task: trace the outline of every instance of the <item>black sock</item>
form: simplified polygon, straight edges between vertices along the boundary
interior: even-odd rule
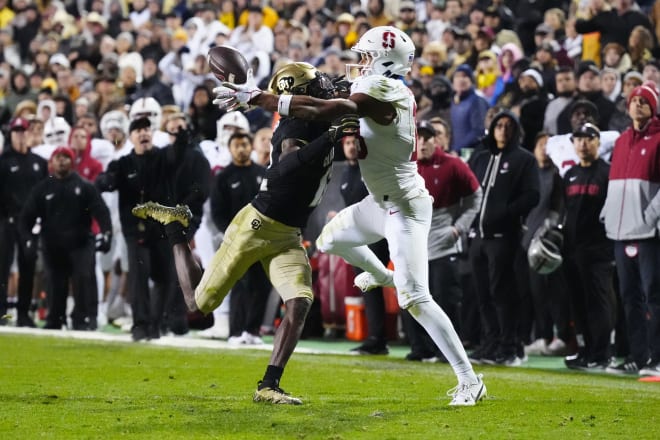
[[[169,242],[171,246],[181,243],[187,243],[188,241],[186,234],[186,228],[182,224],[177,221],[175,221],[165,225],[165,232]]]
[[[264,376],[258,388],[261,389],[268,387],[272,388],[279,387],[279,383],[284,370],[284,367],[279,367],[272,365],[268,365]]]

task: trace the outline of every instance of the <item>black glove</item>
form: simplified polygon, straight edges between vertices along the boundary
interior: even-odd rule
[[[174,145],[178,147],[183,148],[187,147],[190,143],[192,138],[193,138],[193,134],[192,130],[188,129],[179,128],[179,130],[176,135]]]
[[[334,143],[338,142],[344,137],[348,136],[359,135],[359,116],[355,114],[348,114],[340,117],[333,121],[328,130],[330,141]]]
[[[112,235],[110,231],[104,233],[100,233],[95,236],[95,250],[103,253],[107,253],[111,247],[111,241]]]
[[[332,79],[332,83],[335,87],[335,93],[340,97],[346,98],[350,95],[350,91],[351,83],[347,79],[345,75]]]

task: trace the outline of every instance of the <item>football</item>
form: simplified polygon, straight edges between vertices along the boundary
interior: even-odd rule
[[[210,49],[207,55],[207,61],[212,72],[221,81],[225,81],[237,84],[244,84],[247,80],[247,72],[249,68],[249,64],[243,55],[237,50],[228,46],[217,46]]]

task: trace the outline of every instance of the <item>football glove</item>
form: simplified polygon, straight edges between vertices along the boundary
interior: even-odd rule
[[[335,143],[347,136],[359,136],[359,116],[355,114],[346,114],[334,120],[328,130],[330,141]]]
[[[112,236],[110,231],[104,233],[100,233],[95,236],[95,250],[103,253],[107,253],[111,247],[111,238]]]
[[[222,85],[213,89],[214,97],[213,104],[217,105],[222,109],[229,111],[240,109],[249,109],[249,102],[263,91],[258,87],[253,75],[252,69],[248,69],[247,74],[247,79],[245,83],[240,85],[229,82],[222,82]]]

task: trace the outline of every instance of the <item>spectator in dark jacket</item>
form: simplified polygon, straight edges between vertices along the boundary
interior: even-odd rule
[[[144,59],[143,66],[143,79],[138,87],[136,92],[127,99],[127,103],[131,104],[140,98],[152,97],[162,106],[175,104],[171,88],[161,81],[160,74],[158,67],[157,60],[152,56],[148,56]],[[153,127],[154,130],[160,127]]]
[[[212,103],[213,97],[208,88],[204,85],[199,85],[194,90],[192,100],[188,109],[188,113],[191,121],[192,129],[200,141],[205,140],[215,140],[217,136],[217,121],[224,114],[217,106]]]
[[[211,198],[211,210],[213,219],[218,229],[224,233],[234,216],[250,202],[258,192],[266,171],[264,167],[252,162],[250,155],[252,151],[252,137],[247,133],[239,131],[230,136],[228,144],[232,158],[232,162],[216,176]],[[263,317],[271,285],[261,264],[257,263],[250,267],[244,276],[235,284],[230,297],[230,334],[229,343],[239,345],[250,345],[263,343],[259,337],[259,330]]]
[[[545,90],[543,77],[538,70],[530,68],[521,73],[518,82],[521,93],[520,98],[514,105],[520,120],[521,127],[523,132],[522,147],[533,152],[535,139],[538,133],[542,130],[545,111],[548,104],[548,95]]]
[[[30,192],[21,216],[20,223],[21,235],[28,240],[36,240],[34,226],[36,219],[40,218],[40,233],[46,270],[49,277],[48,307],[49,311],[45,327],[49,329],[61,329],[66,323],[66,304],[69,291],[69,282],[72,286],[75,306],[71,316],[73,330],[95,330],[97,326],[98,296],[95,272],[95,249],[106,252],[110,249],[112,228],[109,211],[96,188],[73,171],[74,151],[67,147],[60,147],[53,151],[51,160],[52,176],[39,182]],[[96,242],[91,230],[92,218],[98,222],[101,232],[96,238]]]
[[[524,218],[539,201],[539,179],[538,168],[534,156],[520,146],[521,129],[519,121],[513,113],[506,111],[496,115],[491,122],[484,144],[486,148],[472,156],[469,163],[483,190],[483,198],[477,223],[478,229],[470,250],[470,258],[474,274],[479,308],[484,328],[482,344],[470,357],[473,362],[518,366],[522,364],[523,347],[518,338],[519,313],[518,308],[518,294],[512,262],[519,248]]]
[[[102,191],[118,191],[120,219],[127,246],[129,263],[128,288],[133,317],[132,337],[134,341],[159,338],[160,334],[165,302],[172,295],[170,290],[175,288],[175,274],[173,260],[167,240],[158,224],[140,219],[132,215],[131,209],[136,205],[151,200],[172,205],[177,203],[174,197],[174,175],[181,160],[182,152],[188,145],[187,132],[182,131],[174,143],[175,148],[154,148],[152,141],[151,123],[148,118],[140,118],[132,121],[129,128],[130,138],[135,148],[131,153],[110,163],[106,171],[98,176],[95,184]],[[155,289],[152,295],[149,288],[149,278],[154,281]]]
[[[18,226],[19,216],[29,193],[33,186],[48,176],[48,168],[47,161],[31,152],[26,144],[26,131],[29,126],[28,120],[23,118],[15,118],[10,124],[10,148],[0,155],[0,325],[6,324],[7,300],[7,294],[9,274],[16,250],[18,250],[18,270],[20,275],[18,288],[17,325],[31,327],[36,326],[28,314],[31,302],[36,260],[36,251],[37,247],[35,242],[28,243],[20,237]]]
[[[611,350],[610,337],[615,325],[616,313],[616,299],[613,287],[614,262],[613,243],[606,235],[604,226],[599,217],[606,198],[610,166],[598,156],[600,132],[596,126],[588,122],[573,132],[572,139],[580,162],[568,170],[564,176],[566,215],[564,222],[564,259],[563,266],[569,288],[573,321],[575,325],[578,347],[577,355],[565,359],[566,367],[584,370],[604,370],[608,365],[613,354]]]

